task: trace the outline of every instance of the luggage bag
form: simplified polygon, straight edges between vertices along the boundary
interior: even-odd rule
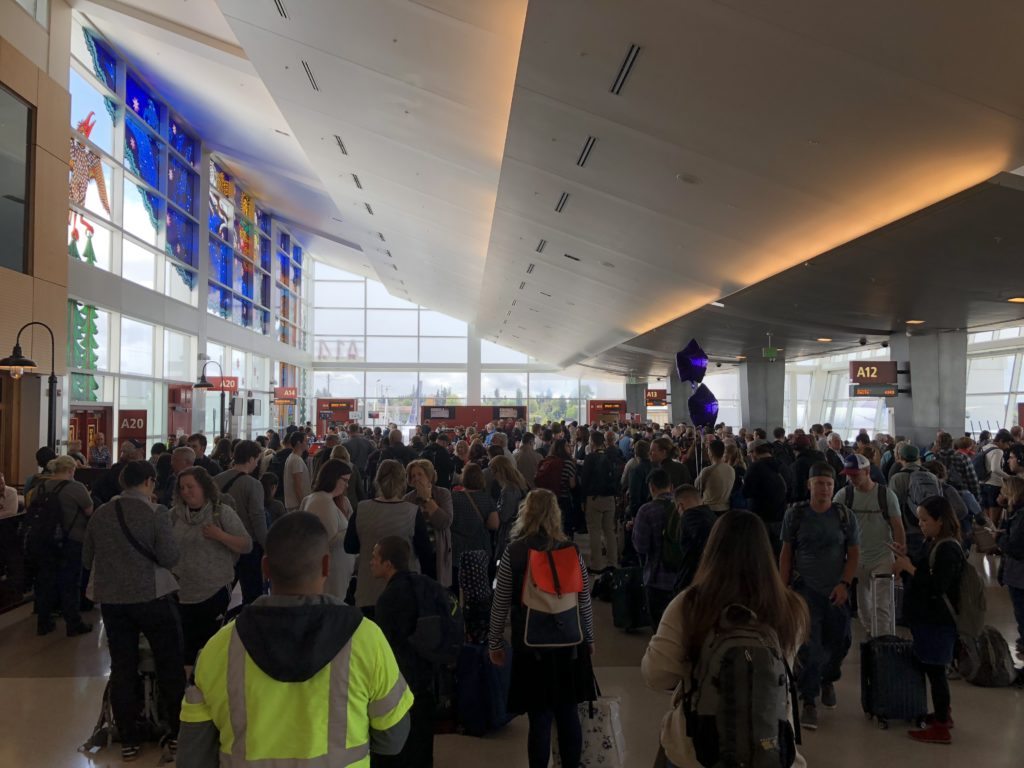
[[[861,699],[863,711],[870,718],[875,718],[881,728],[886,729],[890,719],[899,719],[918,725],[927,712],[925,676],[914,654],[912,641],[896,637],[895,617],[887,629],[889,634],[879,635],[876,610],[872,610],[872,638],[861,644]],[[878,591],[881,581],[890,593],[890,605],[895,605],[894,577],[890,574],[875,574],[872,580],[872,600],[874,609],[878,604]]]
[[[456,702],[458,723],[463,733],[473,736],[482,736],[507,724],[512,718],[507,709],[507,704],[511,678],[511,647],[506,644],[506,663],[499,668],[490,662],[487,645],[468,643],[463,646],[456,668]]]
[[[648,610],[642,582],[642,569],[638,566],[616,569],[612,576],[612,608],[613,622],[615,627],[629,631],[650,625],[651,621]]]

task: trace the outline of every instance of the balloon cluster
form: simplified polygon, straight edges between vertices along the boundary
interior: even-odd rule
[[[692,393],[688,400],[688,409],[691,421],[695,427],[713,429],[718,420],[719,406],[717,399],[708,387],[701,383],[707,371],[708,356],[694,338],[676,354],[676,370],[681,381],[690,381]]]

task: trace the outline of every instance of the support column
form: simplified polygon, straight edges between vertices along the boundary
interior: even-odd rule
[[[627,383],[625,393],[628,413],[640,415],[643,422],[647,419],[646,396],[646,391],[649,385],[647,379],[636,383]]]
[[[481,339],[474,324],[469,324],[467,332],[467,400],[466,405],[481,405]]]
[[[762,358],[749,359],[740,364],[740,398],[742,425],[729,425],[737,428],[743,426],[750,430],[760,427],[766,429],[769,434],[776,427],[784,425],[785,359],[780,355],[772,362]]]
[[[692,388],[690,382],[684,382],[680,380],[674,366],[672,366],[670,377],[667,383],[669,400],[668,411],[668,419],[673,425],[681,423],[689,424],[690,420],[687,405],[688,399],[692,393]]]
[[[931,446],[939,429],[957,436],[963,433],[965,425],[967,374],[967,331],[954,331],[908,337],[904,334],[895,334],[890,337],[890,359],[897,362],[898,370],[909,370],[909,374],[899,375],[899,388],[911,390],[888,402],[894,409],[895,433],[905,436],[919,446]]]

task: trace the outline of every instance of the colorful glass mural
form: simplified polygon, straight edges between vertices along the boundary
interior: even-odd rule
[[[159,132],[161,128],[161,106],[150,96],[148,92],[130,73],[126,78],[126,87],[125,100],[127,107],[144,120],[150,127]]]
[[[167,188],[168,198],[179,207],[190,214],[195,215],[195,189],[198,176],[176,158],[172,156],[168,159]]]
[[[189,163],[194,165],[198,159],[196,146],[197,142],[187,132],[178,121],[171,117],[168,123],[168,139],[170,146],[185,158]]]
[[[125,162],[128,169],[137,176],[154,188],[159,188],[160,162],[161,149],[158,140],[151,136],[138,120],[128,116],[125,125]]]
[[[86,370],[96,370],[98,362],[98,348],[97,307],[81,303],[73,299],[68,299],[67,361],[68,367]],[[98,400],[99,385],[94,375],[71,373],[71,401],[93,402]]]
[[[116,71],[117,67],[116,58],[105,45],[86,30],[82,30],[92,61],[94,74],[112,91],[116,91]]]

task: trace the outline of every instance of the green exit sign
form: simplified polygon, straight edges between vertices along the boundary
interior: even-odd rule
[[[762,357],[768,359],[777,358],[779,350],[773,347],[763,347],[762,350]]]

